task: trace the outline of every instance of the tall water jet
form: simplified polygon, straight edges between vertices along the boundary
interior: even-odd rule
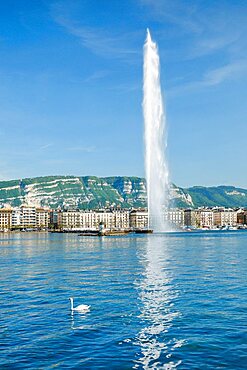
[[[145,135],[145,167],[147,187],[148,212],[149,216],[149,226],[156,231],[168,231],[168,226],[164,220],[164,210],[168,205],[168,188],[169,184],[168,177],[169,177],[168,168],[165,156],[167,135],[166,134],[166,122],[163,104],[160,82],[160,66],[158,50],[156,43],[152,41],[149,30],[147,28],[147,35],[144,47],[144,62],[143,101],[143,108]]]

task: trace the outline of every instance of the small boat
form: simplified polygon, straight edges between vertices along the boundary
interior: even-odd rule
[[[153,230],[151,229],[136,229],[133,231],[137,234],[149,234],[153,233]]]

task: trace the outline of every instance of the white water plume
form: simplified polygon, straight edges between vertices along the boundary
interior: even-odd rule
[[[147,187],[148,210],[149,216],[149,226],[156,231],[170,231],[164,220],[164,211],[168,206],[168,195],[169,177],[168,168],[165,157],[166,143],[166,122],[160,83],[160,66],[158,50],[156,43],[152,41],[149,30],[147,30],[147,35],[144,47],[144,74],[143,91],[144,95],[143,100],[143,109],[145,133],[145,167]]]

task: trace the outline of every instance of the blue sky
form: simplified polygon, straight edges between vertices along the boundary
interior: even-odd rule
[[[147,26],[151,31],[153,39],[158,43],[161,61],[161,79],[165,102],[168,125],[168,151],[171,180],[181,186],[230,184],[247,188],[246,150],[247,146],[247,106],[246,101],[247,61],[246,51],[247,5],[245,0],[193,0],[182,1],[172,0],[63,0],[59,1],[33,0],[0,1],[0,179],[9,179],[58,174],[109,176],[114,175],[144,175],[143,156],[142,81],[143,44]]]

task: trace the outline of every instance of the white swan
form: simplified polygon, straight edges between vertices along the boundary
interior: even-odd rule
[[[83,304],[79,305],[76,307],[73,306],[73,300],[74,302],[73,298],[69,298],[71,303],[71,310],[72,312],[76,311],[78,312],[85,313],[89,311],[90,311],[90,307],[89,305],[85,305]]]

